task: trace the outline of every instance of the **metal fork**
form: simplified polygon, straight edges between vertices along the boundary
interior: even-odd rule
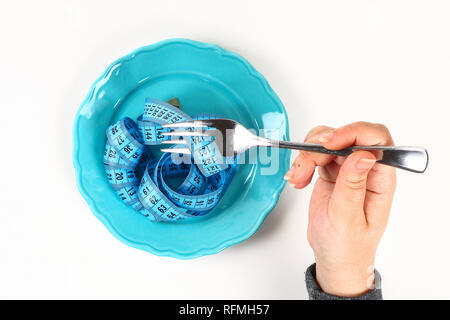
[[[258,146],[269,147],[283,148],[328,154],[338,156],[348,156],[353,152],[359,150],[365,150],[373,152],[377,158],[378,163],[398,168],[417,173],[422,173],[426,170],[428,163],[428,154],[426,149],[419,147],[395,146],[354,146],[338,150],[331,150],[324,148],[321,144],[300,143],[272,140],[255,135],[242,125],[234,120],[228,119],[209,119],[207,120],[198,120],[162,125],[166,128],[186,128],[186,131],[174,131],[162,133],[163,136],[180,137],[203,136],[214,137],[217,145],[223,156],[233,156],[244,152],[250,148]],[[171,148],[160,149],[165,152],[190,154],[188,147],[175,147]],[[161,141],[165,144],[182,145],[187,145],[187,140],[176,140]]]

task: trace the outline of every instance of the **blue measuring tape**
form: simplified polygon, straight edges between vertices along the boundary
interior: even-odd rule
[[[137,123],[128,117],[121,120],[108,127],[106,132],[107,140],[104,153],[104,163],[106,176],[109,182],[122,201],[153,221],[160,221],[167,222],[193,218],[206,215],[219,203],[238,168],[237,160],[223,158],[213,138],[209,137],[186,137],[187,145],[191,152],[188,163],[177,161],[176,154],[163,154],[159,159],[153,156],[149,148],[172,138],[161,134],[172,130],[161,125],[197,119],[204,119],[214,117],[210,114],[202,114],[191,118],[179,109],[168,103],[154,99],[146,99],[143,114],[137,118]],[[169,182],[173,178],[177,178],[182,181],[176,187]]]

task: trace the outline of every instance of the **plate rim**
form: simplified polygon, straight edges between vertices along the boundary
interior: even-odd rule
[[[251,237],[260,227],[268,215],[273,209],[278,201],[282,191],[286,184],[286,180],[282,180],[274,192],[270,203],[256,221],[254,225],[247,231],[230,239],[224,240],[218,245],[211,247],[203,247],[191,252],[182,252],[172,249],[162,250],[148,243],[143,243],[129,239],[115,228],[113,224],[102,213],[97,207],[93,198],[88,192],[83,184],[82,177],[82,168],[79,157],[79,139],[78,128],[80,117],[80,113],[84,106],[92,99],[98,84],[105,80],[114,66],[121,62],[130,60],[135,58],[135,56],[143,52],[154,51],[160,48],[171,44],[178,43],[193,46],[200,49],[206,49],[213,50],[217,53],[231,57],[244,65],[250,75],[257,79],[262,85],[267,94],[268,94],[279,108],[284,117],[286,130],[284,134],[289,142],[289,125],[287,113],[282,102],[271,87],[263,75],[259,72],[243,57],[235,52],[229,51],[217,45],[184,38],[172,38],[156,42],[152,44],[140,47],[112,62],[94,82],[90,87],[87,95],[76,112],[72,132],[73,149],[72,150],[72,161],[74,166],[77,186],[80,193],[87,203],[92,213],[104,224],[107,229],[115,238],[132,247],[146,251],[158,256],[163,256],[186,260],[214,254],[218,253],[229,247],[239,243]],[[289,162],[290,156],[290,151],[288,151],[285,157]]]

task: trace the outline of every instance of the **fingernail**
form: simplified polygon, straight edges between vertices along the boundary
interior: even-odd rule
[[[330,142],[328,141],[331,140],[332,137],[334,133],[333,131],[331,132],[329,132],[321,137],[319,137],[318,141],[322,143]]]
[[[296,184],[292,183],[288,183],[290,187],[295,188]]]
[[[356,163],[356,167],[357,171],[361,172],[365,172],[371,169],[376,161],[376,159],[361,159]]]
[[[292,166],[286,174],[285,173],[284,180],[289,180],[293,177],[294,173],[294,169]]]

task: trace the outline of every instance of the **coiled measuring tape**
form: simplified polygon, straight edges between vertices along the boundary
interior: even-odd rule
[[[172,137],[160,134],[172,130],[161,125],[196,119],[212,118],[211,114],[202,114],[191,118],[179,109],[168,103],[154,99],[146,99],[143,114],[137,118],[137,123],[129,118],[125,118],[108,127],[106,134],[107,138],[104,155],[105,172],[109,182],[122,201],[153,221],[162,221],[167,222],[193,218],[206,215],[219,203],[238,168],[237,159],[227,159],[223,158],[214,140],[210,137],[193,137],[187,138],[187,145],[191,152],[190,163],[176,162],[176,154],[164,154],[157,160],[148,149]],[[170,182],[171,178],[181,178],[182,182],[177,186],[173,186]]]

